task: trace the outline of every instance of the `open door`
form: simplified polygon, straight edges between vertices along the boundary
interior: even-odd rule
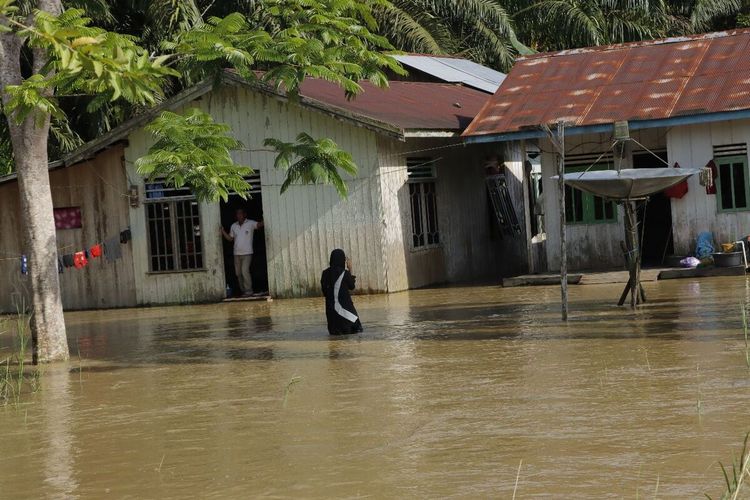
[[[260,174],[256,172],[255,174],[246,178],[252,187],[249,199],[243,200],[239,195],[231,195],[227,202],[221,201],[220,208],[221,223],[227,231],[236,220],[235,214],[238,209],[244,209],[248,219],[259,221],[263,220],[263,213]],[[251,274],[254,292],[268,292],[268,281],[267,260],[265,238],[265,230],[262,228],[254,232],[253,247],[253,257],[251,267]],[[224,269],[227,284],[235,296],[239,290],[239,282],[234,270],[233,243],[223,240]]]
[[[639,227],[645,222],[645,227],[643,228],[642,257],[644,265],[651,266],[663,266],[665,256],[673,254],[674,250],[672,232],[672,223],[671,200],[663,193],[657,193],[649,198],[644,211],[639,211],[638,216]],[[638,151],[633,153],[633,168],[667,168],[668,159],[666,150],[658,150],[654,152],[658,158],[648,151]]]

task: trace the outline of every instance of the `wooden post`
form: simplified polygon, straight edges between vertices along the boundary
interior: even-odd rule
[[[559,205],[560,223],[560,257],[561,293],[561,305],[562,320],[567,322],[568,316],[568,284],[567,261],[566,232],[565,186],[564,176],[565,172],[565,151],[564,128],[564,122],[561,120],[557,122],[558,162],[557,168],[558,174]]]
[[[552,131],[548,125],[542,125],[541,127],[557,152],[557,164],[559,212],[560,220],[560,244],[561,248],[560,255],[561,260],[560,264],[562,311],[562,317],[563,321],[567,321],[568,317],[568,284],[567,261],[566,232],[565,187],[564,174],[565,157],[564,121],[558,119],[556,132]]]

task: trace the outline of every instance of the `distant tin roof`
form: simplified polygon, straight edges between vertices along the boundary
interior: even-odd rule
[[[459,132],[466,128],[478,113],[489,97],[486,93],[459,85],[439,83],[392,81],[387,89],[382,89],[368,82],[359,82],[365,91],[351,99],[347,99],[343,91],[337,84],[318,79],[306,79],[301,86],[300,94],[305,98],[321,102],[331,107],[341,109],[358,116],[362,116],[388,124],[402,130],[438,130]]]
[[[495,92],[505,78],[505,74],[463,58],[415,54],[393,56],[403,65],[423,72],[448,83],[460,83],[470,87],[491,93]]]
[[[726,119],[727,113],[750,110],[750,30],[746,29],[659,40],[573,50],[537,55],[519,59],[499,89],[464,133],[465,136],[519,136],[521,132],[563,119],[572,127],[589,127],[624,120],[631,121],[631,128],[665,125],[667,119],[679,123],[689,123],[688,117],[713,117]]]

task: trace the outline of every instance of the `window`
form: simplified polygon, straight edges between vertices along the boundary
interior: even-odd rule
[[[617,221],[617,210],[614,202],[606,200],[601,197],[590,194],[566,185],[565,191],[566,224],[587,224],[610,223]],[[583,155],[566,158],[565,173],[612,169],[612,155],[605,155],[597,164],[592,167],[593,162],[600,156],[596,155]]]
[[[718,172],[716,183],[717,200],[719,211],[726,212],[750,210],[750,190],[748,182],[748,165],[746,144],[734,144],[732,145],[714,147],[714,159]]]
[[[440,239],[438,222],[434,160],[427,158],[407,158],[408,183],[412,224],[412,245],[414,249],[429,247],[439,245]]]
[[[203,258],[199,206],[189,189],[180,189],[168,187],[162,182],[146,183],[146,200],[144,204],[146,210],[149,250],[150,268],[151,272],[168,272],[203,269]]]

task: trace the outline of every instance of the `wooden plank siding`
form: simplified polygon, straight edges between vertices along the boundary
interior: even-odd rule
[[[713,235],[716,244],[738,240],[750,234],[750,211],[730,212],[719,212],[717,195],[707,195],[697,176],[688,179],[689,191],[682,199],[672,199],[673,232],[676,255],[687,255],[694,252],[697,235],[703,231],[710,231]],[[678,162],[683,168],[703,168],[713,157],[713,147],[717,146],[742,143],[750,145],[750,120],[737,120],[670,128],[667,133],[668,151],[670,163]],[[746,172],[746,176],[750,176],[750,172]]]
[[[525,236],[500,238],[491,214],[485,182],[485,163],[488,157],[497,156],[504,158],[509,189],[520,220],[523,226],[523,170],[518,149],[512,145],[504,146],[461,145],[458,139],[411,139],[403,144],[383,138],[379,140],[381,190],[383,197],[384,230],[382,247],[385,255],[388,290],[395,291],[448,282],[488,281],[499,282],[499,277],[524,272],[527,266]],[[438,221],[441,243],[436,247],[425,249],[413,249],[411,225],[411,210],[407,180],[407,161],[408,157],[421,157],[435,160]],[[498,156],[497,150],[506,150]]]
[[[215,120],[229,124],[237,138],[245,144],[247,150],[236,153],[235,160],[260,171],[270,293],[277,297],[299,297],[319,294],[319,273],[327,266],[330,250],[342,247],[356,264],[359,291],[368,292],[387,292],[380,241],[382,229],[380,184],[378,178],[378,157],[375,133],[315,111],[238,87],[223,87],[190,104],[211,114]],[[219,234],[220,212],[218,203],[202,203],[200,207],[204,240],[205,270],[197,272],[149,274],[145,236],[134,243],[138,304],[213,301],[224,295],[225,283],[222,244]],[[349,197],[343,201],[331,186],[293,186],[281,196],[280,189],[286,173],[273,167],[275,156],[263,146],[264,138],[271,137],[293,142],[301,131],[318,138],[329,137],[352,154],[360,170],[356,178],[348,179]],[[129,175],[138,178],[133,162],[147,151],[153,139],[140,129],[131,134],[126,154]],[[146,235],[145,212],[142,206],[130,210],[130,220],[135,233]]]
[[[95,159],[72,166],[49,172],[54,208],[80,207],[82,215],[82,229],[57,230],[57,244],[61,254],[71,253],[100,242],[128,227],[128,184],[123,167],[123,147],[115,146],[99,154]],[[104,258],[90,259],[88,266],[80,270],[66,269],[60,277],[63,303],[66,310],[135,306],[136,300],[131,244],[121,245],[123,257],[115,262],[107,262]],[[0,185],[0,235],[0,273],[6,286],[0,296],[0,312],[15,312],[18,304],[24,300],[28,303],[28,276],[21,276],[19,255],[25,252],[20,230],[22,222],[16,180]]]
[[[568,267],[572,270],[591,269],[604,269],[623,266],[623,257],[619,242],[624,239],[623,213],[622,206],[617,206],[617,221],[608,223],[584,224],[568,224],[567,229],[567,245]],[[558,215],[559,197],[557,183],[552,177],[557,174],[556,157],[554,149],[548,140],[540,140],[543,190],[543,202],[545,217],[547,263],[550,271],[558,271],[560,267],[560,223]],[[611,150],[612,141],[611,134],[591,134],[566,137],[566,155],[593,154]],[[660,130],[644,130],[631,132],[634,138],[649,149],[666,148],[665,132]],[[621,161],[620,168],[632,168],[632,148],[630,143]]]

